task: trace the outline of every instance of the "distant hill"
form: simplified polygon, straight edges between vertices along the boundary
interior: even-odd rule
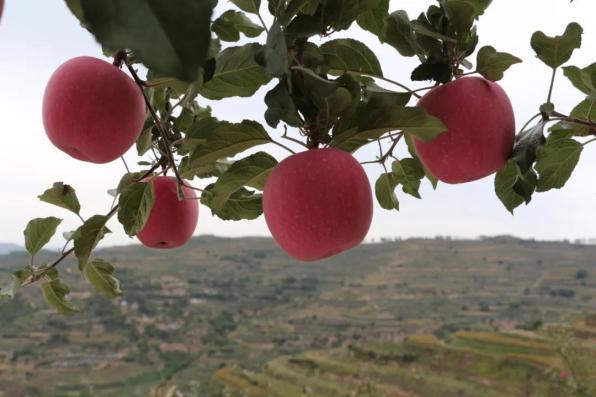
[[[93,255],[113,264],[125,295],[110,302],[92,290],[72,257],[59,265],[60,278],[70,286],[72,301],[82,313],[67,317],[54,314],[45,303],[38,287],[19,289],[14,300],[0,304],[0,397],[49,396],[83,397],[148,396],[152,387],[177,384],[184,396],[219,396],[208,391],[210,385],[223,387],[225,396],[293,397],[298,396],[453,397],[552,396],[538,388],[549,380],[534,370],[514,370],[521,378],[485,376],[467,365],[479,360],[479,353],[464,355],[469,346],[492,347],[471,338],[469,332],[510,332],[556,322],[596,311],[596,246],[495,237],[476,240],[414,239],[366,244],[322,262],[301,263],[291,259],[269,238],[224,238],[201,236],[177,251],[150,250],[138,245],[101,249]],[[388,349],[401,349],[403,339],[415,334],[432,334],[440,339],[440,356],[422,354],[407,368],[395,360],[343,359],[360,352],[349,346],[363,347],[366,356],[372,343],[388,343]],[[25,252],[0,256],[0,286],[10,281],[10,273],[29,262]],[[524,368],[528,363],[525,351],[506,352],[504,359]],[[55,260],[57,252],[43,251],[36,255],[37,265]],[[480,361],[481,370],[495,368],[501,358]],[[368,378],[383,389],[378,393],[366,391]],[[485,382],[494,385],[494,393],[476,392]],[[254,383],[255,389],[242,387],[261,378],[275,389]],[[531,395],[522,391],[527,374],[533,386]],[[281,387],[292,387],[285,395],[274,388],[281,378]],[[244,381],[238,380],[238,372],[255,374]],[[304,376],[310,376],[306,393],[302,390]],[[418,381],[418,367],[428,378]],[[448,335],[467,331],[454,340]],[[354,384],[363,387],[360,391],[347,388]],[[313,359],[309,352],[325,352]],[[556,397],[571,396],[554,391]],[[436,392],[444,384],[445,393]],[[320,379],[309,374],[320,372]]]
[[[21,251],[24,249],[23,248],[15,244],[7,243],[0,243],[0,255],[4,255],[13,252]]]

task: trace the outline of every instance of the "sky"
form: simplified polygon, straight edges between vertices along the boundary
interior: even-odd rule
[[[2,166],[0,170],[0,242],[23,244],[23,229],[31,218],[53,216],[64,218],[60,231],[74,230],[80,222],[69,213],[39,201],[36,197],[58,180],[74,186],[82,204],[83,216],[106,213],[111,203],[107,190],[114,188],[124,170],[120,160],[102,166],[74,160],[54,147],[46,137],[41,118],[41,105],[45,85],[54,70],[69,58],[84,55],[102,57],[100,47],[69,12],[62,0],[6,0],[0,30],[0,130],[2,136]],[[530,206],[518,208],[514,217],[505,210],[494,194],[493,177],[462,185],[440,185],[435,192],[426,182],[422,188],[422,201],[400,194],[401,211],[388,212],[377,206],[368,239],[446,235],[455,237],[506,234],[539,239],[596,238],[596,182],[593,171],[596,167],[596,146],[587,146],[574,174],[564,189],[535,195]],[[518,130],[546,99],[550,72],[535,56],[529,45],[531,33],[539,29],[550,35],[561,34],[569,22],[579,22],[584,28],[583,47],[574,54],[570,64],[583,67],[593,62],[596,51],[596,0],[576,0],[572,4],[567,0],[495,0],[479,23],[480,46],[492,44],[497,50],[511,53],[523,59],[524,63],[511,68],[500,83],[508,93],[513,104]],[[426,83],[410,83],[409,74],[415,65],[413,59],[405,59],[389,46],[380,44],[374,36],[356,28],[333,37],[351,37],[364,42],[372,48],[379,58],[386,77],[422,88]],[[270,86],[260,89],[255,98],[233,98],[215,102],[200,99],[201,105],[211,105],[215,116],[229,121],[260,120],[265,126],[263,97]],[[251,222],[224,222],[212,216],[208,208],[201,206],[199,224],[195,233],[226,236],[269,235],[263,217]],[[559,71],[555,85],[554,101],[560,111],[567,112],[582,99],[582,94],[573,88]],[[433,2],[429,0],[391,0],[392,10],[405,9],[413,18]],[[104,246],[136,243],[127,237],[115,219],[109,224],[113,232],[102,242]],[[374,160],[377,148],[372,146],[357,153],[359,161]],[[382,170],[380,166],[366,166],[372,185]],[[216,14],[234,6],[229,2],[221,0]],[[281,160],[286,154],[272,147],[265,149]],[[125,156],[130,164],[136,164],[134,148]],[[267,127],[270,134],[278,138],[284,130],[280,126],[277,130]],[[55,247],[64,242],[59,234],[50,243]]]

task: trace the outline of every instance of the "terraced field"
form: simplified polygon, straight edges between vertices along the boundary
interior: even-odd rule
[[[538,396],[542,397],[593,396],[578,389],[578,383],[588,393],[596,392],[596,346],[573,331],[573,326],[565,326],[565,330],[583,352],[582,357],[564,358],[557,352],[560,347],[554,340],[539,333],[512,333],[458,332],[444,342],[431,335],[412,335],[400,343],[382,342],[369,342],[335,350],[310,352],[295,356],[285,356],[267,363],[262,372],[250,372],[237,367],[224,367],[216,373],[211,384],[211,395],[231,397],[340,397],[348,396],[385,397],[515,397]],[[596,327],[585,327],[596,332]],[[575,378],[569,372],[575,370]]]
[[[569,321],[596,310],[596,247],[562,242],[537,242],[505,237],[461,241],[446,239],[416,239],[367,244],[326,261],[310,264],[298,263],[287,258],[269,238],[224,239],[206,236],[194,240],[183,249],[167,253],[151,251],[135,246],[106,249],[98,254],[116,265],[125,296],[112,302],[92,293],[73,262],[65,262],[60,270],[73,290],[72,299],[83,311],[72,317],[57,316],[47,308],[36,287],[20,291],[14,301],[0,304],[0,397],[78,397],[147,396],[151,390],[160,390],[159,397],[175,386],[185,396],[208,397],[212,376],[223,367],[232,378],[240,367],[256,376],[272,366],[280,374],[275,384],[305,393],[303,385],[291,382],[300,361],[285,362],[280,356],[299,358],[304,351],[327,351],[313,355],[346,371],[364,371],[362,378],[350,378],[341,371],[333,377],[351,379],[329,387],[323,378],[317,388],[332,387],[341,394],[344,389],[366,390],[376,385],[387,396],[421,392],[429,384],[442,384],[443,371],[431,372],[420,381],[420,361],[409,366],[389,360],[387,368],[375,360],[362,362],[355,353],[359,347],[381,346],[380,350],[399,352],[405,337],[435,346],[431,336],[411,338],[411,334],[434,335],[441,339],[441,352],[483,351],[487,354],[501,354],[501,341],[508,345],[509,359],[556,367],[548,347],[526,349],[502,335],[493,342],[477,339],[497,331],[518,333],[557,321]],[[28,260],[23,254],[0,255],[0,281]],[[591,346],[596,345],[596,331],[579,321],[572,326]],[[458,378],[448,375],[454,390],[468,390]],[[38,261],[51,260],[53,253],[40,253]]]

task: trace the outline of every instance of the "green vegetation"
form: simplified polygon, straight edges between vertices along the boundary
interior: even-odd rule
[[[73,301],[82,312],[72,317],[56,317],[36,289],[21,290],[14,300],[0,304],[0,397],[48,396],[89,397],[167,395],[175,388],[184,396],[204,397],[241,390],[249,396],[338,396],[434,396],[438,387],[454,396],[516,396],[531,388],[536,396],[547,396],[562,387],[572,387],[557,380],[558,371],[570,366],[560,353],[563,345],[571,358],[577,355],[567,337],[557,336],[556,341],[543,331],[552,323],[582,316],[595,308],[596,286],[590,277],[578,280],[578,270],[590,270],[596,247],[562,243],[525,241],[506,237],[466,241],[416,239],[364,245],[344,255],[316,264],[299,264],[287,258],[270,239],[252,238],[230,240],[205,236],[192,241],[186,248],[174,252],[148,251],[136,246],[108,249],[101,255],[116,265],[125,295],[112,302],[90,292],[77,272],[63,274],[72,289]],[[589,349],[596,339],[596,320],[589,316],[585,322],[573,322],[567,329]],[[23,253],[0,257],[0,275],[6,276],[26,260]],[[575,291],[571,298],[550,292],[562,289]],[[41,251],[39,261],[50,256]],[[584,361],[595,363],[590,355]]]

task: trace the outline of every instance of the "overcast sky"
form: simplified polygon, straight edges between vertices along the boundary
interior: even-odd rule
[[[36,197],[58,180],[75,186],[82,204],[84,217],[106,212],[112,200],[105,192],[114,187],[124,170],[120,160],[106,165],[94,165],[74,160],[52,146],[45,134],[41,118],[41,104],[45,85],[52,72],[65,60],[82,55],[102,57],[100,48],[71,15],[62,0],[7,0],[0,25],[0,129],[2,136],[2,166],[0,170],[0,242],[23,243],[22,231],[30,218],[53,215],[65,218],[61,231],[77,228],[77,219],[66,212],[39,201]],[[588,146],[572,178],[563,190],[537,194],[529,207],[521,207],[513,217],[503,208],[493,192],[493,177],[463,185],[449,186],[442,183],[435,192],[425,183],[422,191],[423,201],[400,195],[402,211],[389,213],[377,206],[369,238],[448,235],[459,237],[472,237],[480,235],[511,234],[542,239],[583,238],[596,237],[596,189],[594,175],[596,167],[596,146]],[[574,54],[571,64],[583,67],[595,60],[596,48],[596,0],[577,0],[572,4],[567,0],[495,0],[479,24],[480,46],[488,44],[524,59],[524,64],[512,67],[501,83],[509,94],[515,109],[518,129],[546,99],[550,71],[534,57],[529,42],[533,31],[542,30],[549,35],[561,34],[568,22],[577,21],[584,27],[583,48]],[[269,235],[263,218],[252,222],[224,222],[212,217],[208,208],[202,207],[196,235],[211,234],[228,236]],[[381,44],[371,35],[355,28],[348,35],[369,44],[379,57],[386,76],[406,83],[414,64],[402,58],[390,47]],[[232,121],[247,119],[263,120],[264,106],[262,98],[267,89],[261,89],[253,99],[229,99],[211,103],[215,116]],[[554,100],[559,110],[566,112],[583,98],[559,73],[555,88]],[[412,18],[424,10],[433,1],[411,0],[391,0],[392,9],[406,9]],[[113,220],[112,233],[102,245],[134,243]],[[359,160],[374,160],[375,148],[358,151]],[[366,166],[372,184],[382,170],[377,166]],[[232,4],[221,0],[218,13]],[[133,165],[136,153],[130,152],[126,156]],[[271,152],[280,159],[284,154],[271,147]],[[56,237],[51,243],[58,246],[62,237]],[[282,132],[280,128],[270,134],[277,136]],[[424,84],[410,84],[421,88]]]

